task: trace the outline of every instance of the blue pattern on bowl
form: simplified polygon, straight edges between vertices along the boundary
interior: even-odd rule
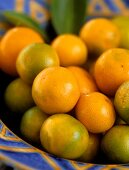
[[[88,163],[78,162],[76,161],[59,158],[36,148],[29,144],[24,141],[17,136],[6,127],[2,121],[0,121],[0,159],[6,162],[7,164],[11,164],[12,167],[16,167],[25,170],[32,170],[30,169],[39,170],[86,170],[125,170],[129,169],[129,166],[113,165],[100,165]]]
[[[30,169],[39,170],[94,170],[127,170],[129,169],[129,165],[124,166],[120,165],[100,165],[80,162],[58,158],[57,157],[40,150],[27,143],[18,137],[6,127],[6,126],[1,120],[0,123],[0,160],[4,162],[12,167],[16,167],[25,170],[32,170]],[[0,11],[8,10],[12,10],[19,11],[26,13],[39,22],[44,29],[46,27],[48,23],[50,18],[49,9],[50,7],[49,0],[3,0],[5,1],[0,0]],[[120,15],[120,14],[129,16],[129,1],[127,0],[93,0],[89,0],[87,15],[91,17],[105,16],[108,17],[115,15]],[[0,17],[0,36],[2,36],[9,28],[9,26],[1,16]]]

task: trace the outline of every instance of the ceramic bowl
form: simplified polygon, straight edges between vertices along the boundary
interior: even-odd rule
[[[10,167],[16,168],[22,170],[128,170],[129,166],[127,165],[104,165],[88,163],[78,162],[76,161],[59,158],[53,155],[47,153],[29,144],[20,138],[7,128],[7,127],[0,119],[0,160],[4,163]]]
[[[9,113],[4,105],[3,100],[3,93],[6,86],[10,80],[8,76],[1,72],[0,73],[0,119],[1,117],[0,124],[0,165],[5,164],[9,166],[17,169],[30,170],[83,170],[129,170],[129,165],[110,165],[98,164],[78,162],[76,161],[59,158],[53,155],[47,153],[41,150],[36,147],[31,145],[16,135],[17,119],[16,117],[11,118]],[[25,1],[17,0],[5,0],[0,2],[0,11],[8,10],[12,10],[21,11],[26,13],[36,19],[41,23],[42,27],[46,27],[49,21],[50,16],[49,9],[49,1],[45,0],[23,0]],[[105,16],[110,17],[117,14],[129,15],[129,0],[105,1],[107,0],[101,1],[93,0],[88,2],[89,3],[88,8],[88,17]],[[1,22],[0,27],[0,35],[2,36],[5,32],[9,28],[7,23],[0,17]],[[15,126],[11,124],[12,118],[16,122]],[[10,127],[16,127],[14,129]]]

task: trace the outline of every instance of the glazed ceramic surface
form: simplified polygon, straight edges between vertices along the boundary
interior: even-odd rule
[[[129,170],[129,165],[104,165],[85,163],[69,160],[58,158],[45,152],[38,149],[27,143],[17,136],[11,131],[8,128],[3,122],[4,120],[0,121],[0,161],[5,163],[10,166],[18,169],[29,170],[33,169],[36,170]],[[50,0],[0,0],[0,12],[4,11],[5,10],[13,10],[26,13],[39,22],[43,28],[45,28],[49,22],[50,16],[50,11],[49,13],[50,5]],[[110,17],[114,15],[120,15],[120,14],[129,16],[129,1],[127,0],[89,0],[88,3],[87,15],[91,17],[95,17],[102,16]],[[0,36],[2,36],[9,28],[9,26],[4,19],[0,17]],[[0,94],[1,96],[1,91]]]
[[[45,152],[38,149],[27,143],[17,136],[12,132],[8,129],[2,121],[0,121],[0,159],[8,165],[12,167],[17,167],[18,169],[29,170],[33,169],[34,170],[110,170],[128,170],[129,168],[129,166],[111,165],[99,165],[95,164],[85,163],[69,160],[58,158]]]

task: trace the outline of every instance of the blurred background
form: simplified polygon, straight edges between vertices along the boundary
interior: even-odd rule
[[[27,14],[40,23],[43,28],[46,28],[48,25],[51,17],[50,16],[50,10],[51,0],[4,0],[0,0],[0,12],[4,11],[5,10],[11,10],[21,12],[23,12]],[[90,17],[97,17],[102,16],[111,17],[115,15],[120,15],[129,16],[129,1],[127,0],[86,0],[87,2],[86,15],[86,19]],[[9,27],[9,26],[5,20],[1,15],[0,17],[0,36],[4,34],[5,32]]]
[[[43,29],[48,29],[51,22],[50,6],[52,0],[4,0],[0,0],[0,13],[1,13],[6,10],[8,10],[20,12],[25,13],[31,17],[35,20],[38,21]],[[129,0],[86,0],[87,2],[87,7],[85,12],[86,20],[95,17],[101,17],[99,16],[109,17],[121,15],[125,16],[129,16]],[[10,25],[1,14],[0,17],[0,39],[4,33],[10,28]],[[3,161],[4,162],[0,162],[0,170],[16,169],[12,166],[14,165],[7,165],[7,163]],[[81,1],[76,0],[79,2]]]

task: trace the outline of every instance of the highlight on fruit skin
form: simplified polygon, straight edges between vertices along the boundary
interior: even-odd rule
[[[113,163],[119,163],[124,164],[129,163],[129,126],[125,125],[118,125],[114,126],[108,131],[107,132],[103,137],[101,141],[101,148],[106,157]]]
[[[109,19],[100,17],[101,18],[95,18],[88,21],[83,25],[80,31],[80,36],[81,38],[85,43],[88,48],[88,52],[96,55],[97,56],[101,54],[105,51],[109,49],[119,47],[120,41],[120,32],[117,26]]]
[[[93,92],[86,95],[86,94],[81,95],[75,107],[76,118],[82,123],[83,123],[85,127],[86,127],[89,132],[94,133],[102,133],[108,130],[114,125],[116,117],[116,115],[114,107],[111,101],[108,97],[103,94],[99,92]]]
[[[96,61],[94,68],[94,76],[98,87],[101,92],[109,96],[114,96],[118,88],[124,81],[129,80],[129,50],[121,48],[113,48],[111,49],[110,49],[101,54]]]
[[[127,16],[114,16],[111,20],[119,29],[121,37],[120,42],[120,47],[122,48],[129,49],[129,38],[128,34],[129,28],[129,17]]]
[[[73,117],[67,114],[56,114],[51,116],[43,123],[43,124],[40,131],[40,138],[42,146],[50,153],[56,155],[56,156],[68,159],[75,159],[81,156],[85,150],[86,148],[87,150],[89,139],[89,135],[87,130],[83,124]]]
[[[37,107],[38,106],[34,106],[30,108],[23,113],[20,124],[20,129],[21,133],[25,139],[29,141],[29,142],[33,142],[39,144],[40,144],[40,130],[43,123],[48,117],[48,115],[41,111],[42,110]]]
[[[88,146],[84,153],[76,160],[85,162],[90,163],[94,161],[99,151],[100,147],[100,140],[101,142],[100,138],[101,139],[99,134],[97,134],[89,133],[89,141]]]
[[[32,43],[23,49],[18,56],[16,62],[16,68],[19,75],[26,83],[31,84],[32,84],[34,79],[37,75],[39,72],[48,67],[59,66],[60,64],[59,58],[55,50],[49,45],[45,43]]]
[[[60,65],[65,67],[70,66],[80,66],[84,64],[87,60],[88,56],[88,52],[87,47],[84,42],[83,42],[79,36],[72,34],[62,34],[60,35],[59,35],[53,40],[51,44],[52,46],[56,51],[59,57],[60,61]]]
[[[34,43],[43,43],[44,41],[43,39],[37,32],[30,28],[24,27],[14,27],[10,29],[4,34],[4,35],[1,40],[0,45],[1,56],[0,57],[0,68],[6,73],[12,76],[17,76],[16,64],[16,60],[18,56],[18,55],[21,51],[23,49],[28,45]]]
[[[78,36],[70,33],[58,35],[52,40],[51,44],[46,44],[38,32],[26,27],[16,27],[9,30],[2,38],[0,44],[0,65],[1,71],[5,74],[9,74],[13,80],[8,84],[4,92],[4,98],[6,106],[10,113],[21,117],[20,131],[23,138],[28,141],[40,146],[45,151],[57,157],[68,159],[73,159],[92,164],[98,162],[98,157],[104,156],[105,160],[109,159],[110,163],[121,163],[125,164],[129,163],[129,105],[129,50],[125,49],[129,47],[128,40],[128,36],[127,32],[129,31],[127,18],[122,17],[112,20],[100,17],[86,22],[82,27]],[[101,164],[103,160],[99,160]]]
[[[128,124],[129,124],[129,80],[128,80],[124,82],[120,85],[115,94],[114,101],[114,105],[117,112],[121,119]]]
[[[72,110],[76,104],[80,96],[80,93],[78,84],[75,77],[74,76],[71,71],[64,67],[59,67],[61,66],[57,67],[52,67],[46,68],[39,73],[34,80],[32,87],[32,96],[35,102],[40,109],[44,112],[48,114],[62,113],[66,113]]]
[[[35,104],[33,99],[32,97],[31,90],[32,92],[31,86],[27,84],[20,78],[17,78],[15,79],[9,83],[5,90],[4,95],[4,100],[7,107],[14,114],[22,115],[27,109],[31,108]]]

